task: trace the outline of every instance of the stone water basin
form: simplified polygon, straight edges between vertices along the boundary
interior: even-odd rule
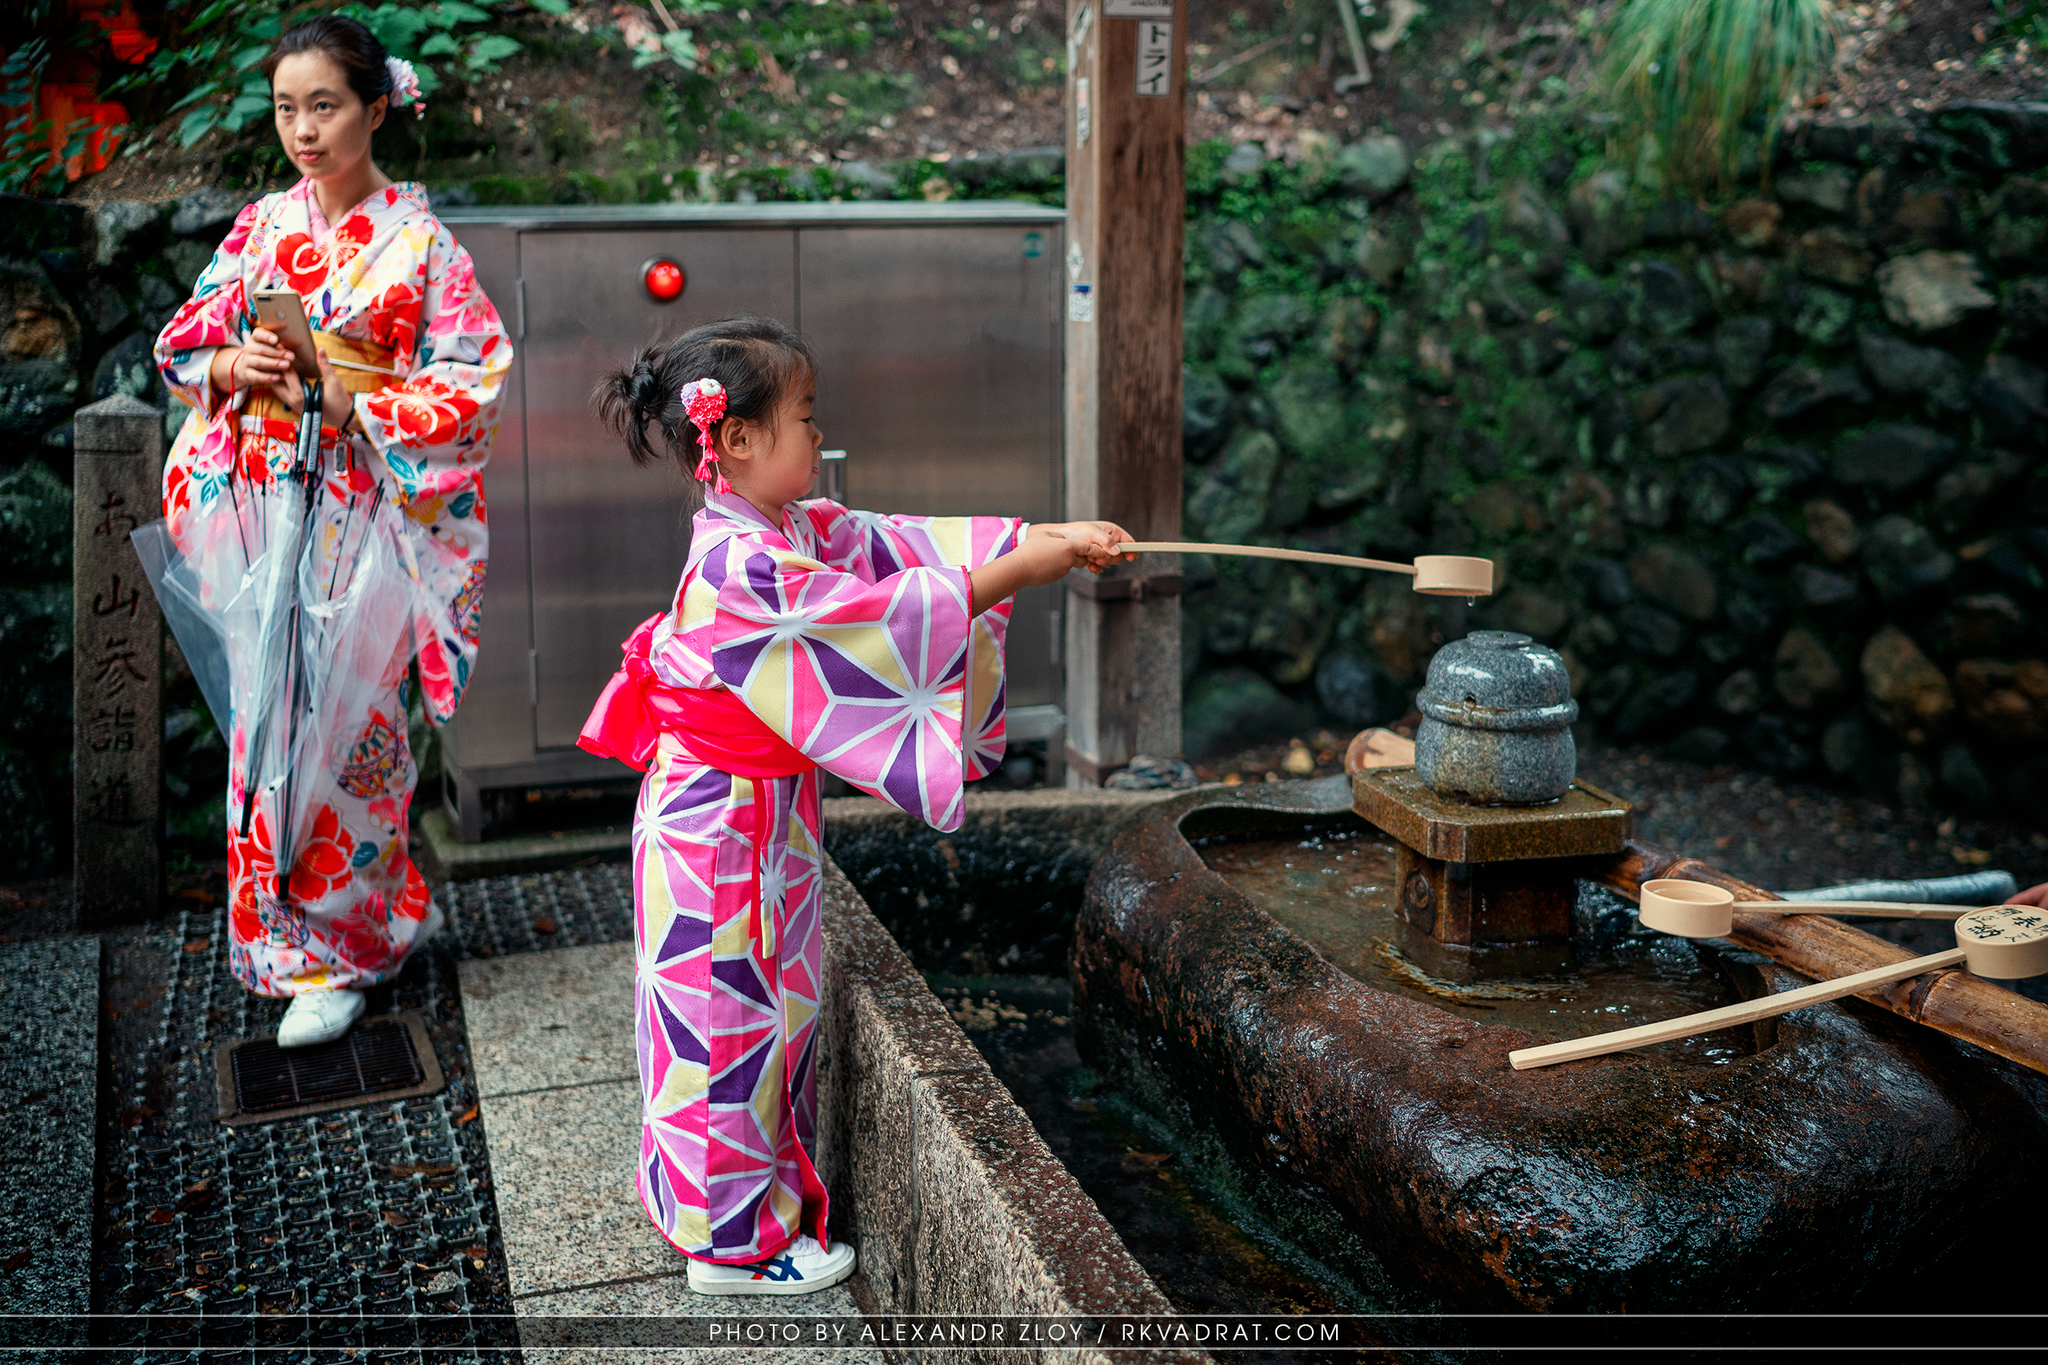
[[[1238,1156],[1321,1189],[1369,1240],[1384,1263],[1451,1308],[1610,1311],[1791,1311],[1917,1302],[1926,1275],[1950,1272],[2048,1200],[2048,1181],[2024,1160],[2048,1137],[2048,1089],[2036,1075],[1854,1001],[1815,1007],[1756,1028],[1529,1073],[1510,1069],[1507,1051],[1804,984],[1769,960],[1640,934],[1624,904],[1588,884],[1570,946],[1444,949],[1405,936],[1388,909],[1384,847],[1354,815],[1342,779],[1223,794],[1204,791],[1158,807],[1125,829],[1095,871],[1075,932],[1071,968],[1076,1038],[1091,1065],[1210,1121]]]

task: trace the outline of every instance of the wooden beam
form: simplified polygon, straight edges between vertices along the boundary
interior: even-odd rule
[[[1066,499],[1070,519],[1110,518],[1140,540],[1175,540],[1180,534],[1182,253],[1184,211],[1187,0],[1068,0],[1069,65],[1067,158]],[[1180,612],[1177,565],[1138,563],[1115,572],[1147,581],[1135,587],[1069,596],[1066,659],[1070,784],[1106,775],[1138,755],[1176,756],[1180,742]]]

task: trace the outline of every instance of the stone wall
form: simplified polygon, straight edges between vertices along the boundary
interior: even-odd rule
[[[0,687],[9,699],[0,726],[0,879],[47,872],[68,858],[71,796],[71,419],[76,408],[119,393],[164,407],[165,395],[150,355],[156,333],[180,304],[248,195],[206,190],[162,205],[118,201],[92,212],[76,204],[0,196]],[[173,830],[216,846],[226,765],[218,735],[173,647],[167,676],[165,768]],[[180,404],[166,415],[167,442],[184,415]]]
[[[1435,645],[1481,623],[1527,630],[1567,652],[1590,726],[1616,739],[1670,744],[1677,753],[1844,780],[1879,793],[2048,814],[2048,474],[2041,463],[2048,376],[2048,106],[1957,106],[1916,125],[1820,129],[1780,149],[1773,177],[1703,205],[1616,169],[1586,130],[1549,122],[1415,150],[1383,137],[1341,147],[1307,141],[1280,161],[1253,145],[1190,151],[1186,430],[1188,535],[1390,555],[1468,551],[1499,560],[1505,591],[1478,608],[1417,598],[1391,578],[1239,560],[1190,561],[1185,636],[1188,747],[1197,754],[1326,723],[1341,729],[1401,716]],[[0,681],[12,701],[0,724],[0,876],[49,870],[69,844],[70,414],[116,392],[163,404],[148,348],[247,196],[207,190],[172,203],[84,206],[7,197],[0,210]],[[225,765],[217,733],[173,653],[165,762],[175,849],[213,855]],[[1034,150],[961,171],[947,192],[1058,197],[1058,158]],[[855,192],[925,193],[903,167]]]
[[[1880,797],[2048,812],[2048,470],[2042,460],[2048,391],[2048,105],[1947,108],[1918,124],[1816,129],[1780,148],[1773,174],[1706,205],[1616,169],[1587,131],[1553,123],[1414,150],[1389,137],[1308,149],[1293,165],[1266,158],[1258,146],[1196,148],[1190,162],[1186,401],[1187,535],[1402,557],[1424,550],[1494,557],[1505,590],[1478,607],[1415,597],[1397,579],[1252,560],[1191,561],[1185,615],[1188,751],[1220,751],[1321,719],[1345,728],[1403,715],[1435,644],[1481,624],[1523,630],[1563,650],[1592,730],[1692,757],[1852,782]]]

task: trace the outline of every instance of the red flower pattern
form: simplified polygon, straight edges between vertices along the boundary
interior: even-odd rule
[[[326,281],[330,271],[330,265],[325,255],[314,244],[309,233],[292,233],[280,237],[276,243],[275,260],[290,286],[302,296],[314,292]]]
[[[479,411],[474,398],[429,375],[377,394],[368,401],[371,415],[386,424],[400,444],[413,447],[444,445],[453,441],[460,426]]]
[[[366,316],[371,339],[392,351],[401,366],[408,368],[415,350],[418,316],[423,293],[416,285],[407,282],[393,285],[373,300]]]
[[[333,806],[323,805],[316,814],[309,841],[295,856],[290,879],[290,892],[300,902],[316,902],[350,882],[355,841],[342,827]]]

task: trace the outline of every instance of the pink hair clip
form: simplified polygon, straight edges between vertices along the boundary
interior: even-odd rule
[[[703,452],[694,475],[699,481],[712,482],[715,476],[714,491],[722,494],[730,492],[730,485],[717,465],[711,432],[712,426],[725,415],[727,408],[726,390],[714,379],[706,377],[695,380],[683,386],[680,393],[688,417],[699,430],[699,442]]]
[[[411,63],[402,59],[387,57],[387,70],[392,86],[390,101],[392,107],[413,106],[416,118],[423,118],[425,111],[418,77]]]

